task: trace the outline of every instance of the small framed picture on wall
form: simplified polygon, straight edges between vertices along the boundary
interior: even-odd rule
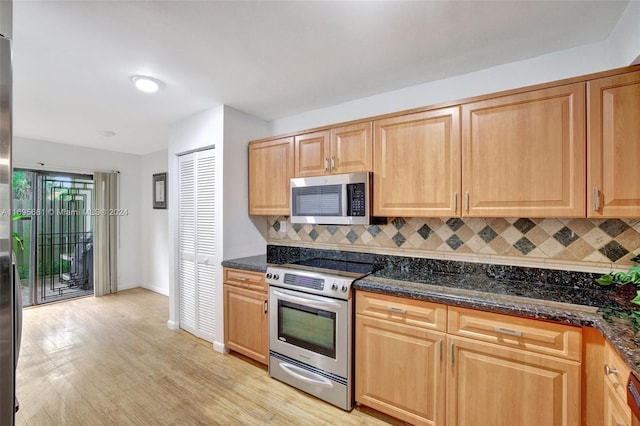
[[[153,209],[167,209],[167,172],[161,173],[153,174]]]

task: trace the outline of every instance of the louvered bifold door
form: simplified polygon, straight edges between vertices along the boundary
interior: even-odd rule
[[[181,328],[194,334],[196,333],[196,285],[197,281],[196,268],[196,217],[195,210],[196,206],[195,191],[196,174],[195,167],[195,154],[190,154],[179,157],[179,234],[179,322]]]
[[[197,312],[196,319],[197,335],[213,343],[215,335],[216,273],[215,249],[216,245],[215,218],[216,197],[215,186],[215,164],[214,149],[196,153],[196,183],[195,187],[196,197],[195,213],[197,227],[196,239],[197,301],[196,306]]]
[[[215,207],[216,203],[215,184],[215,162],[214,149],[183,155],[179,159],[179,237],[180,257],[179,261],[180,317],[180,327],[200,338],[213,342],[215,337],[216,271],[216,234]]]

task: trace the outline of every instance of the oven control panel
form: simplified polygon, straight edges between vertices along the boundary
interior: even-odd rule
[[[268,285],[303,291],[307,292],[346,300],[351,298],[351,286],[353,279],[341,276],[283,267],[268,267],[265,277]]]

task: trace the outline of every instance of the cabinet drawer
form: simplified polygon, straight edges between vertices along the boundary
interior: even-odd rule
[[[362,315],[373,318],[384,319],[389,321],[431,329],[435,330],[446,331],[446,315],[447,309],[445,305],[424,301],[400,297],[367,292],[356,291],[356,313]]]
[[[249,289],[267,292],[267,287],[264,277],[264,273],[226,268],[224,268],[224,283],[226,284]]]
[[[534,352],[556,356],[578,361],[581,357],[581,328],[535,320],[463,308],[449,307],[448,312],[448,333],[511,347],[515,347]]]
[[[607,342],[605,345],[604,368],[605,382],[609,382],[613,390],[621,400],[626,402],[627,398],[627,389],[626,387],[630,372],[630,369],[618,354],[614,348]]]

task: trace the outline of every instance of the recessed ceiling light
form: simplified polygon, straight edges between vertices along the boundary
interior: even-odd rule
[[[107,137],[112,137],[116,135],[116,132],[108,130],[105,130],[100,132],[102,136]]]
[[[148,93],[153,93],[157,92],[162,84],[160,80],[150,77],[141,75],[135,75],[131,77],[131,81],[133,82],[137,89],[143,92]]]

